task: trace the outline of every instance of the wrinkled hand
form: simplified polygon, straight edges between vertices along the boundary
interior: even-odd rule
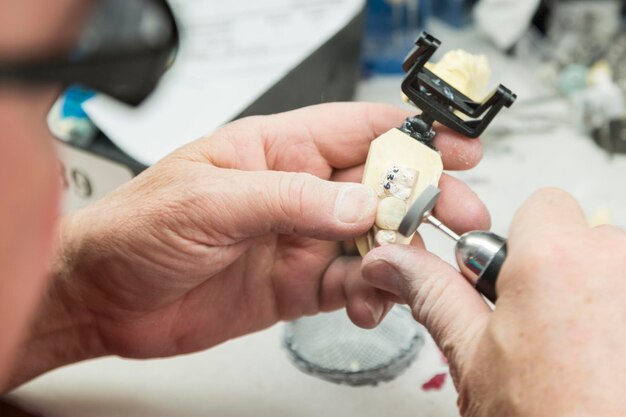
[[[626,289],[626,232],[614,227],[589,228],[577,203],[566,193],[552,188],[534,194],[517,213],[510,229],[507,258],[498,279],[496,309],[492,312],[475,290],[452,267],[433,255],[417,248],[383,247],[370,252],[364,259],[363,272],[365,280],[378,289],[409,304],[416,318],[428,328],[450,361],[452,375],[458,391],[461,414],[467,417],[510,416],[624,416],[626,401],[623,391],[626,386],[626,304],[623,300]]]
[[[361,280],[359,257],[344,254],[341,243],[363,233],[373,225],[377,198],[372,190],[359,183],[370,141],[401,122],[408,113],[388,106],[359,104],[327,104],[272,116],[247,118],[230,124],[211,135],[177,151],[101,201],[64,221],[62,280],[69,303],[84,306],[105,353],[141,358],[179,354],[206,348],[237,336],[262,329],[280,321],[347,306],[353,320],[366,327],[374,326],[392,304]],[[443,193],[439,207],[441,217],[459,231],[488,226],[489,219],[484,207],[468,188],[451,177],[442,178]],[[482,156],[479,142],[455,136],[442,128],[437,140],[447,169],[465,169],[474,166]],[[451,194],[462,203],[450,201]]]

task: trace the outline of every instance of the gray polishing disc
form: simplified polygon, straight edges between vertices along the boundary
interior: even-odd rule
[[[431,185],[429,185],[420,195],[407,212],[400,225],[398,230],[403,236],[408,237],[415,233],[422,222],[425,215],[433,209],[438,199],[440,193],[439,189]]]

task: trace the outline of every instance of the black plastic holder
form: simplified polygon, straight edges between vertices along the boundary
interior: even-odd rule
[[[421,115],[407,119],[400,129],[429,146],[433,147],[432,142],[434,135],[431,124],[436,121],[465,136],[472,138],[480,136],[494,118],[503,107],[510,107],[515,101],[517,97],[513,92],[501,84],[494,90],[481,102],[474,101],[463,94],[429,70],[425,66],[441,44],[438,39],[424,32],[417,40],[413,49],[404,60],[403,69],[407,74],[402,83],[402,90],[409,100],[423,112]],[[460,117],[454,112],[458,112],[467,117],[468,121]]]

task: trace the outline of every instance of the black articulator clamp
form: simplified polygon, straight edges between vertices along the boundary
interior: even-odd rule
[[[516,99],[516,95],[501,84],[481,102],[474,101],[463,94],[429,70],[425,66],[441,44],[439,40],[426,33],[422,33],[413,49],[404,60],[403,69],[407,73],[401,87],[403,92],[413,104],[422,110],[422,114],[407,119],[399,129],[435,150],[433,142],[436,133],[432,128],[432,123],[436,121],[465,136],[476,139],[485,129],[503,107],[510,107]],[[462,119],[455,112],[466,116],[467,120]]]

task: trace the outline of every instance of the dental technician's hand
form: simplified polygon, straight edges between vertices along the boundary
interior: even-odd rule
[[[626,301],[626,232],[614,227],[589,228],[579,206],[567,193],[554,189],[544,189],[533,195],[517,213],[510,229],[507,258],[498,280],[496,309],[492,312],[475,291],[452,267],[424,250],[392,246],[376,249],[365,257],[363,266],[364,280],[391,297],[401,299],[412,307],[415,318],[427,327],[449,360],[452,374],[459,396],[460,412],[465,417],[520,416],[626,416]]]
[[[360,258],[341,244],[367,231],[373,224],[377,199],[372,189],[359,184],[370,141],[400,123],[409,113],[389,106],[362,104],[327,104],[272,116],[246,118],[228,125],[213,134],[180,149],[98,203],[64,219],[59,240],[60,254],[54,268],[54,283],[21,362],[30,364],[14,381],[24,380],[55,366],[93,356],[113,354],[137,358],[159,357],[195,351],[270,326],[274,323],[347,306],[352,319],[369,328],[377,324],[391,304],[361,280]],[[487,227],[490,221],[484,207],[466,186],[447,176],[442,179],[441,217],[460,230]],[[467,169],[477,164],[482,154],[480,142],[459,137],[442,128],[436,141],[447,169]]]

